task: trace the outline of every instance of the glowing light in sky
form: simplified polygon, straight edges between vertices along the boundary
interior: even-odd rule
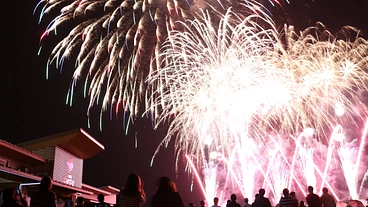
[[[324,28],[321,23],[297,33],[292,26],[285,25],[282,32],[278,31],[265,6],[257,1],[139,1],[85,0],[79,1],[57,0],[42,0],[39,5],[45,3],[41,13],[40,20],[58,8],[62,8],[60,14],[49,24],[41,38],[41,46],[50,34],[57,34],[57,27],[75,23],[75,27],[56,46],[51,53],[48,64],[54,63],[61,72],[67,59],[75,56],[75,70],[68,97],[71,104],[77,80],[84,78],[85,95],[90,97],[88,112],[98,100],[102,101],[102,109],[118,113],[122,108],[132,117],[137,116],[143,103],[156,125],[166,122],[170,124],[166,137],[161,141],[164,145],[175,138],[178,157],[185,155],[192,170],[196,177],[207,200],[217,195],[222,201],[229,199],[229,194],[235,192],[252,199],[259,187],[266,188],[268,195],[275,205],[283,188],[287,187],[305,196],[307,185],[312,185],[319,190],[326,185],[339,201],[347,198],[360,199],[368,193],[366,186],[368,174],[367,166],[362,164],[368,161],[366,149],[367,131],[367,105],[368,73],[368,42],[359,37],[351,41],[339,39]],[[281,5],[279,1],[267,1],[275,5]],[[354,31],[354,28],[343,28],[347,31]]]
[[[51,71],[49,67],[53,64],[61,73],[65,67],[71,67],[75,69],[67,97],[67,103],[72,106],[78,80],[84,80],[84,96],[89,98],[88,115],[90,114],[90,109],[97,104],[102,103],[101,112],[110,111],[110,117],[122,110],[132,117],[138,116],[146,97],[147,86],[145,82],[151,72],[156,70],[158,63],[155,58],[159,52],[161,44],[165,41],[170,30],[180,29],[180,25],[176,22],[190,20],[199,17],[202,9],[207,9],[215,20],[219,18],[231,7],[238,9],[239,5],[248,1],[229,0],[198,1],[190,0],[157,0],[153,1],[148,0],[40,0],[33,13],[40,11],[39,22],[46,21],[56,13],[56,17],[50,21],[40,39],[40,53],[44,44],[48,45],[50,36],[59,36],[61,41],[53,48],[47,62],[46,78],[49,78]],[[64,34],[65,28],[69,29],[68,34]],[[70,61],[74,61],[74,65],[70,66]],[[245,15],[243,10],[237,11]],[[63,33],[57,29],[62,28]]]
[[[367,112],[363,94],[367,91],[368,46],[366,40],[358,37],[354,42],[338,39],[330,33],[320,23],[297,35],[292,27],[285,27],[283,35],[277,32],[271,19],[260,9],[252,15],[242,17],[230,11],[216,26],[205,11],[203,21],[197,20],[183,23],[184,30],[170,32],[159,57],[161,67],[154,71],[149,78],[149,84],[153,86],[151,90],[150,109],[157,115],[156,120],[158,124],[167,121],[171,124],[163,143],[168,142],[174,136],[178,153],[190,154],[199,169],[203,169],[202,179],[206,186],[212,186],[218,192],[226,193],[225,200],[233,191],[251,199],[260,186],[265,188],[276,205],[283,188],[287,187],[306,196],[306,186],[311,185],[320,191],[326,185],[337,199],[360,198],[368,191],[362,187],[366,182],[367,166],[361,164],[368,161],[365,155],[363,160],[351,159],[351,153],[364,150],[366,133],[346,134],[345,130],[355,130],[359,132],[366,120]],[[222,158],[211,160],[204,151],[221,153]],[[213,180],[213,162],[217,163],[218,174]],[[260,8],[256,5],[247,4],[245,8]],[[213,190],[206,189],[209,195],[213,196]],[[211,142],[205,141],[211,136]],[[345,151],[346,144],[350,145]]]

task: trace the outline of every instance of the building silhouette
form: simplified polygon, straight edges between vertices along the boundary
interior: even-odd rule
[[[0,191],[9,187],[14,187],[21,190],[28,199],[37,189],[41,178],[46,175],[50,176],[53,180],[53,186],[52,190],[57,194],[59,200],[66,202],[71,201],[75,204],[76,197],[82,197],[85,199],[85,206],[92,206],[98,202],[97,195],[102,193],[105,197],[105,202],[111,205],[115,204],[116,200],[116,195],[120,192],[117,188],[110,186],[99,187],[99,188],[83,183],[83,161],[94,156],[104,150],[104,146],[82,129],[77,129],[21,143],[15,145],[0,139]]]

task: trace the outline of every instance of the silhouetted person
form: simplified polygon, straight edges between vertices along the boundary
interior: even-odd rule
[[[74,207],[84,207],[84,198],[82,197],[77,197],[76,202],[78,204]]]
[[[296,194],[293,190],[291,193],[290,191],[290,196],[294,198],[294,203],[293,207],[298,207],[299,203],[297,197],[296,199]]]
[[[15,200],[19,205],[24,206],[28,206],[26,199],[26,197],[25,197],[20,189],[14,188],[15,194]]]
[[[321,197],[320,198],[321,201],[324,207],[336,207],[336,202],[333,196],[329,194],[328,195],[328,190],[325,186],[322,190],[323,193]]]
[[[289,193],[289,191],[286,187],[283,191],[283,195],[280,200],[279,203],[280,207],[294,207],[294,199]]]
[[[97,198],[99,203],[94,206],[97,207],[109,207],[110,205],[104,202],[104,195],[102,194],[98,194]]]
[[[260,190],[259,188],[259,196],[255,199],[254,206],[251,207],[271,207],[271,204],[268,198],[264,197],[265,193],[265,191],[262,187]]]
[[[256,193],[255,195],[255,199],[251,205],[253,207],[254,207],[254,203],[257,198],[259,197],[259,193]]]
[[[151,207],[184,207],[185,205],[183,200],[180,194],[177,192],[176,185],[169,177],[161,177],[159,180],[158,187],[156,191],[156,194],[152,196],[151,205]]]
[[[189,203],[189,207],[194,207],[196,206],[192,203]]]
[[[214,197],[213,201],[214,203],[215,204],[211,207],[221,207],[218,205],[219,199],[218,197]]]
[[[200,203],[200,207],[205,207],[205,203],[204,200],[201,200]]]
[[[248,198],[244,198],[245,205],[244,203],[243,207],[251,207],[251,205],[249,203],[249,199]]]
[[[143,183],[139,175],[135,173],[128,175],[128,177],[126,183],[123,189],[120,190],[119,196],[117,204],[119,207],[138,206],[139,206],[146,203],[146,195],[143,188]]]
[[[300,201],[299,207],[305,207],[304,201]]]
[[[6,188],[2,193],[2,200],[1,207],[24,207],[27,206],[16,202],[16,189],[14,188]]]
[[[322,204],[319,196],[313,193],[313,189],[314,190],[312,186],[308,186],[308,191],[309,193],[306,198],[306,201],[308,205],[308,207],[322,207]]]
[[[228,203],[227,203],[226,207],[240,207],[242,206],[238,203],[236,201],[237,198],[235,194],[233,194],[230,196],[230,200],[232,200]]]
[[[38,189],[31,197],[30,203],[30,207],[56,207],[56,195],[52,190],[51,192],[52,185],[52,181],[50,177],[48,176],[44,176],[41,180],[41,181],[40,185]]]

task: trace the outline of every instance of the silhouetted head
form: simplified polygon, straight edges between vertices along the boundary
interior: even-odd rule
[[[308,186],[308,191],[309,193],[313,193],[314,188],[312,186]]]
[[[126,185],[133,186],[137,186],[140,180],[140,177],[137,175],[139,174],[133,173],[128,176]]]
[[[134,173],[133,173],[129,175],[123,191],[123,195],[132,196],[137,194],[140,193],[141,185],[141,180],[138,174]]]
[[[159,186],[165,186],[170,185],[171,181],[172,182],[170,178],[165,176],[163,178],[162,176],[159,180]]]
[[[249,199],[248,198],[244,198],[244,202],[247,203],[249,202]]]
[[[76,200],[77,205],[83,205],[84,203],[84,198],[82,197],[78,197]]]
[[[265,189],[261,188],[260,190],[259,188],[259,195],[263,197],[265,194]]]
[[[324,193],[328,193],[328,189],[325,187],[323,187],[322,192]]]
[[[232,202],[236,201],[237,198],[235,194],[232,194],[230,198],[231,198],[231,201],[234,201]]]
[[[200,206],[204,206],[205,204],[204,200],[201,200],[200,202]]]
[[[52,187],[52,181],[51,177],[47,176],[45,176],[41,179],[40,186],[39,188],[42,189],[51,189]]]
[[[294,199],[296,196],[296,194],[293,190],[291,193],[290,191],[290,197],[291,195]]]
[[[104,202],[104,195],[102,194],[98,194],[97,198],[100,203]]]
[[[161,177],[159,180],[158,188],[156,192],[157,194],[169,192],[176,192],[176,186],[174,182],[173,183],[169,177]]]
[[[214,203],[215,204],[217,205],[219,201],[219,198],[218,197],[214,197],[214,201],[213,199]]]
[[[259,197],[259,193],[256,193],[255,195],[255,199],[257,199]]]
[[[284,197],[289,196],[289,191],[286,187],[284,190],[283,188],[283,195],[286,196]]]

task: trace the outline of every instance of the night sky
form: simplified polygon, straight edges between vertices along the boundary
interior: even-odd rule
[[[110,185],[119,188],[124,184],[127,176],[133,172],[139,173],[145,183],[148,199],[148,204],[155,188],[155,182],[159,177],[164,175],[173,178],[186,203],[193,202],[197,205],[202,198],[198,185],[194,182],[194,190],[190,193],[190,176],[184,170],[184,160],[180,161],[181,165],[179,174],[175,173],[175,159],[173,146],[172,142],[168,149],[162,149],[156,158],[153,167],[150,167],[151,158],[159,142],[163,138],[165,129],[153,130],[150,120],[139,117],[126,136],[122,124],[121,117],[112,120],[104,119],[103,132],[99,131],[98,110],[92,111],[91,123],[92,129],[87,128],[87,100],[80,91],[75,94],[75,104],[71,107],[65,104],[66,96],[69,86],[73,69],[65,69],[61,74],[56,70],[51,70],[50,79],[45,80],[45,72],[48,53],[43,51],[38,57],[39,39],[46,25],[37,25],[38,16],[31,14],[38,0],[25,0],[21,1],[6,1],[3,11],[2,26],[2,45],[1,99],[0,138],[14,144],[78,128],[83,128],[105,146],[106,150],[84,162],[83,182],[96,187]],[[280,22],[284,17],[293,23],[298,30],[313,25],[317,21],[321,21],[334,31],[345,25],[351,25],[361,29],[368,35],[368,0],[317,0],[311,1],[291,0],[291,5],[285,4]],[[308,7],[304,7],[300,2],[307,2]],[[136,140],[138,147],[134,148]]]

